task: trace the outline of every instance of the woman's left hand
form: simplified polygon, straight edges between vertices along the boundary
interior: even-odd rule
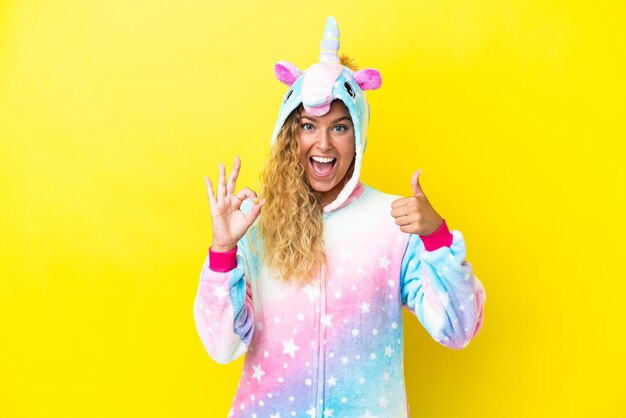
[[[420,186],[419,179],[421,168],[412,175],[411,184],[414,195],[398,199],[392,202],[392,209],[391,214],[395,219],[395,223],[400,226],[401,231],[421,235],[429,235],[436,231],[443,223],[443,219],[435,210],[431,205]]]

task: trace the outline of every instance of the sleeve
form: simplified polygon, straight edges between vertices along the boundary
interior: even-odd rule
[[[244,247],[239,243],[237,248],[227,252],[215,252],[210,249],[201,271],[199,284],[194,304],[194,318],[197,331],[204,346],[209,356],[219,363],[226,364],[238,358],[247,351],[254,329],[254,316],[252,296],[250,286],[246,277],[247,265]]]
[[[483,320],[483,311],[486,295],[482,282],[473,273],[471,264],[465,260],[466,250],[464,239],[460,231],[449,231],[444,219],[443,225],[433,234],[426,236],[411,234],[402,260],[400,276],[402,302],[412,313],[416,315],[423,326],[436,341],[449,348],[463,349],[481,329]]]

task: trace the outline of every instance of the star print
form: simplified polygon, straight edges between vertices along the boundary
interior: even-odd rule
[[[290,340],[282,342],[284,346],[283,353],[289,354],[293,359],[294,357],[295,351],[299,350],[299,347],[294,344],[293,338],[290,339]]]
[[[262,331],[263,329],[263,324],[260,322],[259,321],[256,325],[256,330],[258,331]]]
[[[390,374],[388,372],[384,372],[383,376],[383,380],[386,382],[388,382],[390,379]]]
[[[393,352],[393,350],[389,344],[385,349],[385,356],[391,356]]]
[[[226,296],[226,292],[223,285],[219,285],[221,286],[214,286],[215,290],[214,290],[213,294],[217,296],[220,301]]]
[[[253,366],[254,371],[253,378],[257,378],[260,384],[261,377],[266,373],[261,370],[261,367],[260,362],[257,366]]]
[[[341,399],[341,403],[347,403],[347,399],[346,397],[342,397]]]
[[[466,281],[470,281],[469,280],[471,276],[471,274],[470,273],[466,273],[464,277],[465,282]]]
[[[319,296],[319,288],[315,287],[311,285],[307,285],[304,289],[304,291],[308,294],[309,298],[309,301],[312,302],[315,298]]]
[[[364,302],[360,305],[361,313],[369,313],[370,311],[369,312],[370,305],[368,303]]]
[[[379,417],[370,414],[369,409],[367,409],[365,413],[366,414],[358,418],[377,418]]]
[[[334,416],[331,414],[333,414],[333,410],[329,410],[327,408],[324,412],[324,417],[330,417]]]
[[[314,417],[316,413],[316,408],[314,407],[312,407],[305,413],[311,416],[312,418]]]
[[[321,320],[323,325],[326,326],[332,326],[331,321],[331,319],[333,315],[326,315],[321,318]]]
[[[272,418],[280,418],[280,413],[278,412],[275,414],[273,414],[269,417]]]
[[[384,394],[382,397],[378,399],[379,403],[379,406],[384,407],[386,407],[387,406],[389,402],[385,397]]]
[[[332,376],[328,379],[327,380],[329,387],[335,386],[336,384],[337,379],[334,377]]]
[[[385,254],[383,257],[378,258],[380,263],[380,267],[386,270],[388,270],[388,266],[390,263]]]

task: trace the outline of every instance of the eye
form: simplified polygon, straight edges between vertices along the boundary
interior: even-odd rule
[[[344,86],[349,95],[353,98],[355,98],[355,93],[351,86],[347,81],[345,84],[344,82]]]
[[[338,131],[339,132],[343,132],[347,131],[348,127],[345,125],[339,125],[335,126],[335,128],[339,128]]]
[[[313,129],[313,125],[310,123],[306,123],[306,122],[301,125],[301,126],[303,130],[308,131],[312,130]]]

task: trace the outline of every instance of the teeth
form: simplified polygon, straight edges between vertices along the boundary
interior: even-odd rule
[[[314,160],[321,163],[327,163],[331,162],[335,160],[335,158],[327,158],[323,157],[313,156],[314,157],[310,157]]]

